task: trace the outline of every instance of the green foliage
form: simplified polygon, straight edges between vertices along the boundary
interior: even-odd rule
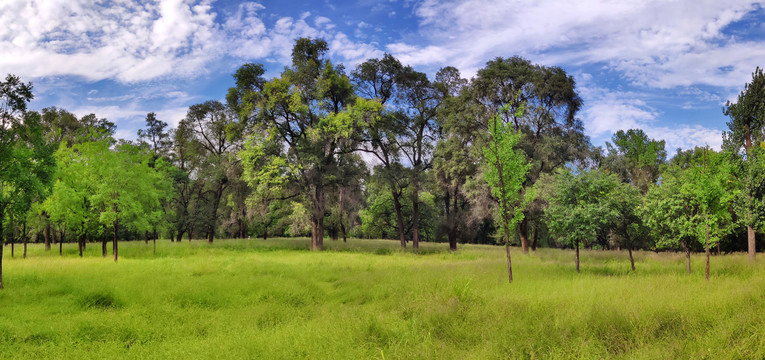
[[[483,175],[490,187],[491,192],[498,205],[498,219],[503,226],[501,231],[505,243],[509,242],[509,238],[517,225],[524,217],[523,211],[528,202],[528,198],[521,198],[521,190],[530,166],[522,152],[515,149],[520,138],[519,134],[513,130],[512,126],[502,120],[502,115],[509,111],[509,108],[503,108],[501,112],[492,117],[488,122],[489,134],[489,139],[483,149],[486,167]],[[520,116],[523,111],[521,106],[515,116]]]
[[[625,181],[630,183],[639,189],[644,195],[652,185],[656,184],[662,167],[666,161],[665,142],[650,139],[641,129],[631,129],[626,131],[620,130],[615,133],[612,138],[613,144],[607,142],[608,155],[604,161],[605,168],[612,172],[617,174]]]
[[[546,217],[551,232],[556,235],[559,241],[575,248],[588,245],[596,241],[597,233],[606,230],[621,215],[614,203],[616,193],[619,189],[620,182],[615,175],[606,173],[600,170],[579,170],[575,173],[567,170],[560,170],[556,176],[554,188],[549,200],[550,205],[546,212]]]
[[[710,247],[716,245],[722,236],[731,231],[731,219],[730,208],[737,193],[732,176],[732,168],[725,155],[706,149],[697,149],[698,157],[690,158],[687,166],[679,164],[672,165],[662,176],[662,184],[651,189],[647,195],[644,213],[647,223],[656,231],[658,248],[679,248],[688,249],[693,243],[706,245],[708,236]]]

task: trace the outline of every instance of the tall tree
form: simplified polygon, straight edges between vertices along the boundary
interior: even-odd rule
[[[753,74],[751,83],[747,83],[743,91],[739,94],[736,103],[727,102],[723,112],[732,119],[727,123],[729,130],[723,133],[723,147],[742,158],[739,174],[741,181],[747,184],[742,194],[745,198],[743,202],[745,206],[738,208],[742,211],[738,214],[747,227],[748,252],[750,260],[756,260],[756,242],[755,227],[765,216],[760,202],[763,194],[755,192],[764,186],[763,184],[753,183],[765,181],[765,179],[750,176],[753,172],[746,168],[757,166],[748,159],[754,160],[756,156],[752,151],[753,144],[761,144],[765,139],[765,74],[758,66]]]
[[[31,206],[32,198],[40,199],[44,196],[52,178],[54,166],[52,157],[53,147],[44,140],[40,114],[33,112],[27,113],[27,103],[33,98],[32,83],[24,83],[16,76],[8,74],[4,81],[0,81],[0,289],[3,289],[2,268],[3,247],[5,243],[5,234],[4,227],[7,217],[25,217]]]
[[[505,244],[506,252],[509,282],[513,282],[510,248],[510,233],[523,219],[523,209],[527,204],[521,197],[521,191],[522,185],[530,166],[523,154],[515,148],[520,136],[509,123],[503,121],[506,116],[505,112],[509,111],[509,107],[504,107],[488,122],[489,138],[483,149],[486,165],[484,176],[490,187],[492,195],[498,204],[498,219],[501,224],[501,234]],[[521,116],[524,107],[519,107],[514,116]]]
[[[561,68],[535,65],[520,57],[498,58],[489,62],[480,70],[471,85],[477,100],[485,107],[487,117],[496,115],[499,109],[505,107],[510,111],[502,112],[503,120],[522,135],[516,147],[522,150],[531,166],[521,190],[523,192],[533,188],[541,174],[549,173],[569,162],[582,158],[589,149],[589,141],[583,132],[583,125],[576,115],[581,106],[581,100],[576,92],[574,79]],[[524,216],[518,227],[518,232],[524,254],[528,252],[528,217]],[[527,215],[531,209],[527,207],[524,211]],[[523,107],[525,111],[519,113],[517,110]]]
[[[324,218],[327,210],[326,193],[330,179],[337,171],[337,155],[349,152],[354,147],[350,141],[362,122],[366,122],[380,111],[379,103],[355,98],[352,93],[349,79],[344,73],[343,66],[335,66],[323,57],[328,49],[325,41],[302,38],[296,41],[292,55],[292,66],[286,69],[279,77],[263,83],[262,89],[258,87],[241,88],[253,81],[237,81],[238,88],[229,93],[239,94],[238,99],[244,99],[240,118],[251,121],[256,132],[274,133],[283,145],[278,156],[284,158],[292,171],[286,175],[293,196],[301,192],[309,205],[311,224],[311,250],[323,250]],[[256,65],[248,69],[259,69]],[[244,73],[258,74],[250,71]]]
[[[212,242],[216,234],[219,214],[219,208],[225,192],[230,185],[228,176],[229,170],[237,161],[235,154],[241,144],[243,125],[238,121],[237,117],[228,110],[225,105],[218,101],[209,101],[204,103],[191,106],[188,111],[186,118],[181,121],[181,126],[190,136],[200,153],[200,166],[196,175],[206,183],[204,193],[208,199],[209,211],[206,221],[206,229],[208,242]]]
[[[372,155],[378,164],[374,169],[374,173],[385,179],[388,185],[396,219],[396,227],[401,248],[405,248],[407,243],[402,201],[404,193],[409,186],[410,178],[401,160],[402,154],[398,139],[404,131],[403,123],[397,115],[391,103],[398,90],[398,80],[405,67],[394,57],[386,53],[381,59],[370,59],[357,66],[352,75],[354,83],[358,91],[365,98],[379,102],[383,107],[383,112],[380,117],[368,123],[366,127],[359,134],[360,142],[357,150]]]

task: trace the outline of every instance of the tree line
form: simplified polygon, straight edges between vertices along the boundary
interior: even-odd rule
[[[577,271],[580,248],[618,249],[635,250],[683,250],[690,260],[691,251],[734,251],[746,248],[754,260],[756,237],[765,217],[765,145],[765,77],[759,67],[735,103],[727,103],[723,112],[730,117],[722,151],[700,148],[680,151],[668,160],[664,142],[651,139],[640,129],[618,131],[605,148],[592,146],[577,115],[582,105],[574,80],[562,68],[537,65],[520,57],[491,59],[472,79],[464,79],[455,67],[443,67],[432,79],[388,54],[363,62],[350,71],[328,59],[326,41],[304,38],[295,41],[291,65],[269,80],[262,64],[247,63],[237,69],[224,101],[211,100],[191,107],[175,129],[150,112],[135,141],[114,138],[115,124],[92,114],[79,118],[66,110],[52,107],[36,111],[26,109],[33,96],[31,85],[10,74],[0,86],[0,243],[14,246],[38,241],[61,248],[65,242],[77,242],[80,256],[88,244],[100,241],[104,258],[110,238],[115,262],[118,258],[118,240],[169,238],[173,241],[204,239],[311,235],[311,250],[321,250],[325,239],[384,238],[399,240],[401,247],[418,249],[420,241],[444,241],[455,251],[458,243],[490,243],[506,245],[509,281],[513,281],[509,246],[519,244],[524,254],[541,246],[575,248]],[[2,284],[2,246],[0,246],[0,288]]]

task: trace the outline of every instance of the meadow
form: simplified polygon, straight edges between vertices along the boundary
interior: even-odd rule
[[[582,251],[582,273],[575,273],[573,250],[540,249],[527,256],[513,248],[514,283],[508,285],[503,247],[461,245],[457,253],[448,253],[446,244],[424,244],[418,253],[398,250],[396,241],[351,239],[348,243],[325,241],[325,252],[308,252],[309,239],[247,240],[218,240],[212,245],[202,241],[177,243],[158,241],[155,255],[151,243],[121,242],[119,263],[101,257],[99,244],[89,244],[84,259],[77,256],[75,244],[65,244],[63,258],[56,249],[46,253],[40,245],[31,245],[26,260],[5,251],[4,272],[6,289],[0,291],[0,358],[33,359],[131,358],[395,359],[428,358],[432,359],[671,358],[765,358],[765,258],[752,265],[743,254],[712,257],[712,279],[704,281],[702,254],[693,255],[693,274],[686,275],[683,254],[636,252],[636,272],[631,272],[626,251]]]

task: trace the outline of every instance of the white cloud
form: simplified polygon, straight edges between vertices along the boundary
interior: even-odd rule
[[[585,0],[574,2],[563,0],[515,0],[498,2],[490,0],[425,0],[415,7],[415,13],[420,20],[422,32],[431,41],[425,47],[402,43],[391,47],[394,55],[405,57],[414,65],[430,65],[435,62],[452,64],[462,69],[474,69],[491,57],[521,55],[549,64],[577,64],[602,62],[619,71],[636,84],[665,88],[702,84],[718,86],[740,86],[765,54],[765,45],[740,41],[724,36],[722,30],[748,13],[762,8],[748,0],[717,1],[713,0],[691,0],[669,1],[652,0],[632,1]],[[732,71],[722,72],[718,68],[734,64]]]

